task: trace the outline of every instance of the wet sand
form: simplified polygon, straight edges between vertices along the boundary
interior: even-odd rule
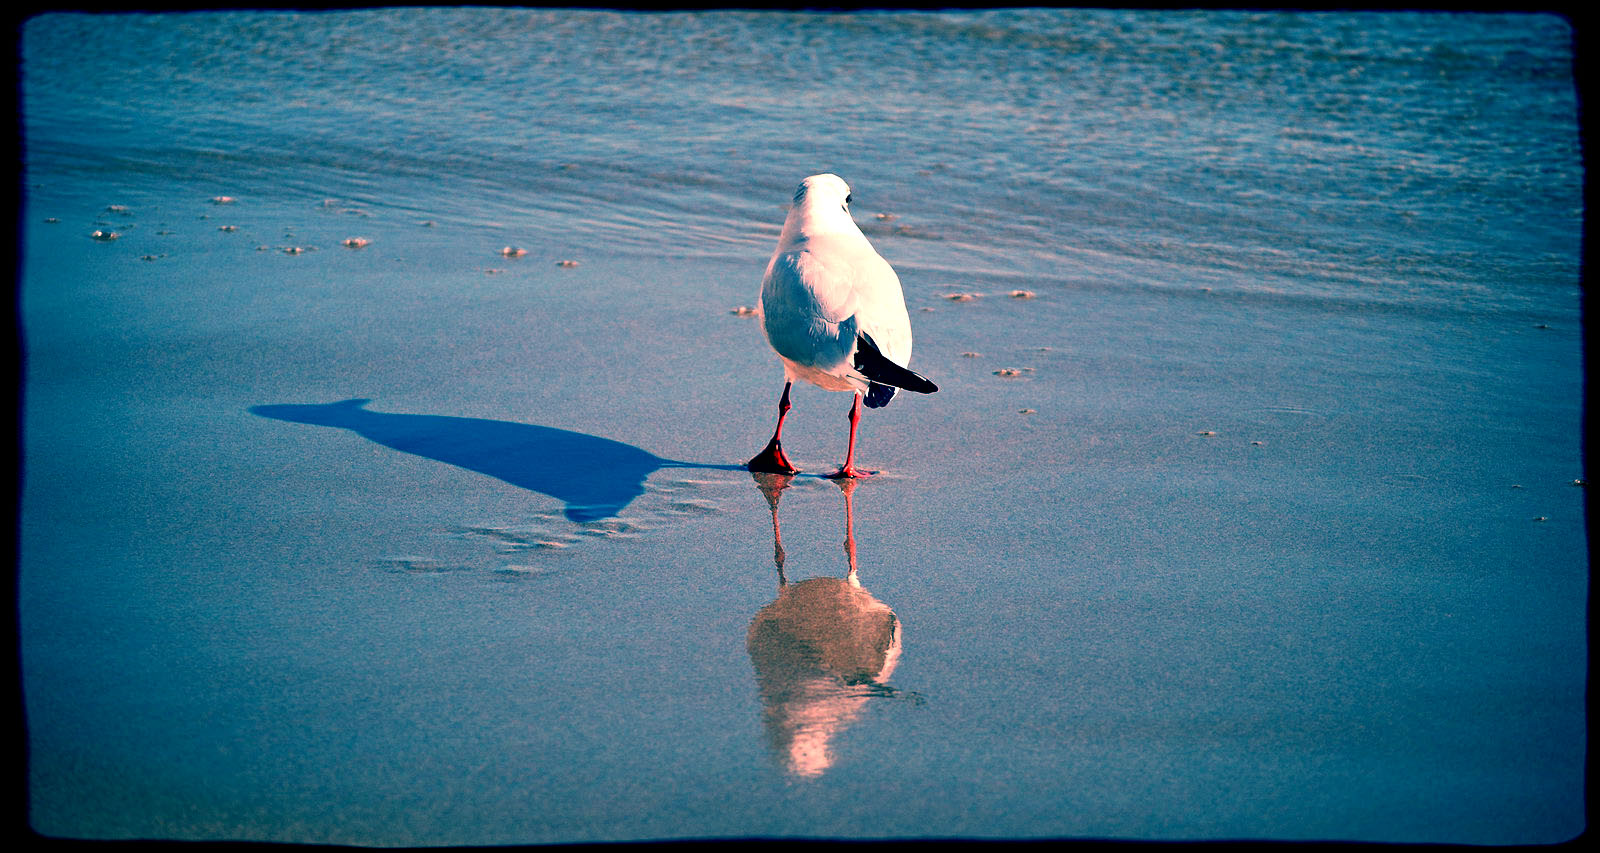
[[[949,274],[899,261],[917,339],[913,365],[942,388],[865,415],[857,460],[880,473],[845,490],[822,478],[843,460],[849,396],[797,385],[784,446],[805,472],[778,491],[740,468],[768,435],[783,374],[749,316],[765,256],[723,261],[526,250],[452,226],[259,209],[198,198],[158,210],[28,209],[22,300],[29,352],[20,601],[36,830],[73,837],[231,838],[364,844],[483,844],[721,836],[1284,838],[1495,843],[1559,841],[1577,829],[1583,749],[1585,549],[1578,424],[1581,383],[1577,313],[1483,313],[1242,293]]]

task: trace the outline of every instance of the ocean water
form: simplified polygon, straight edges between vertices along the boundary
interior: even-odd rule
[[[1539,844],[1581,832],[1587,547],[1582,527],[1580,241],[1584,214],[1571,28],[1550,15],[1037,9],[855,14],[410,8],[339,11],[36,16],[22,27],[20,79],[25,174],[21,302],[28,361],[20,594],[33,827],[48,835],[272,840],[412,845],[742,836],[1244,838]],[[862,449],[884,473],[843,494],[818,478],[754,483],[737,465],[764,442],[781,374],[744,317],[798,180],[827,170],[852,183],[856,220],[902,276],[918,337],[915,366],[943,387],[866,421]],[[787,440],[819,471],[843,434],[840,398],[801,390]]]
[[[1300,297],[1445,307],[1570,305],[1582,203],[1569,28],[1555,16],[1013,10],[955,14],[639,14],[547,10],[417,9],[318,14],[274,13],[39,17],[24,30],[24,88],[30,175],[40,188],[92,192],[111,175],[125,204],[167,202],[174,177],[272,206],[333,197],[378,215],[478,226],[561,247],[600,244],[645,255],[745,257],[768,249],[775,215],[798,176],[832,170],[855,182],[861,211],[918,211],[915,221],[868,225],[868,234],[905,237],[897,261],[947,274],[996,273],[1082,285],[1252,288]],[[74,70],[87,65],[112,71],[115,84],[86,86]]]

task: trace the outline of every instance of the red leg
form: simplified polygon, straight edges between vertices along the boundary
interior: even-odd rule
[[[853,464],[853,460],[857,429],[860,419],[861,394],[856,392],[853,398],[853,402],[849,417],[850,421],[850,433],[846,461],[839,471],[829,476],[836,479],[841,478],[861,478],[870,476],[873,472],[856,468]]]
[[[753,472],[792,474],[798,473],[799,469],[789,462],[781,447],[781,435],[784,419],[791,407],[789,400],[789,393],[792,382],[787,381],[779,403],[779,416],[774,433],[765,449],[747,462],[747,469]]]

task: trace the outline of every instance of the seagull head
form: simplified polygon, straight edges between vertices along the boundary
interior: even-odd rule
[[[849,213],[851,194],[849,185],[837,175],[825,173],[804,178],[795,192],[794,204],[789,213],[785,231],[808,235],[839,231],[860,233]]]
[[[804,178],[797,189],[794,200],[797,207],[809,202],[816,204],[828,203],[840,207],[847,206],[851,199],[850,187],[842,178],[829,172]]]

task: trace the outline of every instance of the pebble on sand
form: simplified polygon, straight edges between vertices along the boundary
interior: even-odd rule
[[[94,239],[100,241],[110,241],[118,239],[121,235],[117,232],[104,230],[94,230],[90,236]]]
[[[342,245],[348,248],[357,249],[367,246],[370,242],[367,238],[353,237],[342,241]]]
[[[527,250],[516,247],[506,246],[499,252],[502,256],[509,257],[521,257],[527,254]]]
[[[943,298],[956,302],[963,302],[972,301],[977,298],[977,294],[964,292],[957,292],[944,294]]]
[[[556,262],[557,265],[564,268],[573,268],[578,266],[579,262],[575,260],[565,259]]]
[[[234,197],[224,195],[222,196],[211,197],[210,202],[217,205],[230,204],[236,203],[237,199]]]
[[[751,306],[740,305],[731,310],[730,313],[736,316],[754,316],[757,312]]]
[[[1037,296],[1035,292],[1023,289],[1012,290],[1009,294],[1010,298],[1023,299],[1031,299]]]

